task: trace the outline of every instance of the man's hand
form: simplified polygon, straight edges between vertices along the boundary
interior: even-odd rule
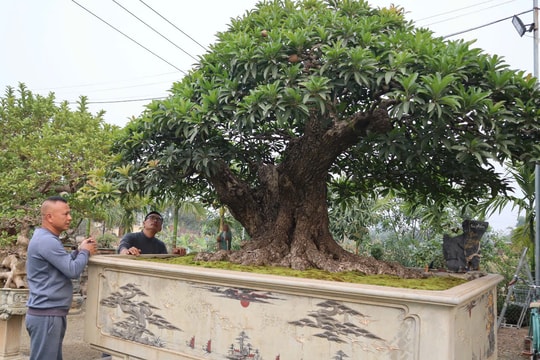
[[[121,250],[121,254],[127,255],[131,255],[138,256],[141,254],[141,250],[135,247],[132,247],[128,249],[124,248]]]
[[[89,255],[94,255],[97,251],[97,244],[93,238],[94,237],[90,237],[84,240],[83,240],[79,246],[79,251],[82,250],[86,250],[91,254]]]

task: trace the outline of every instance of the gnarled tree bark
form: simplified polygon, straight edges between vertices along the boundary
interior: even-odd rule
[[[329,169],[339,155],[369,131],[387,131],[390,126],[390,122],[387,112],[379,110],[372,113],[355,115],[347,122],[340,121],[333,122],[331,113],[328,120],[329,127],[325,129],[320,127],[320,119],[315,119],[309,123],[303,137],[289,142],[289,147],[283,152],[284,161],[278,165],[266,164],[258,164],[258,188],[250,188],[247,183],[230,172],[226,163],[211,180],[222,203],[226,204],[233,216],[242,223],[252,238],[240,251],[211,254],[200,254],[198,259],[213,260],[226,260],[247,265],[273,265],[289,267],[296,269],[317,268],[334,272],[349,270],[356,270],[366,274],[393,274],[405,277],[420,277],[419,273],[396,264],[391,264],[371,258],[360,257],[346,251],[336,243],[329,231],[329,222],[327,204],[327,178]]]

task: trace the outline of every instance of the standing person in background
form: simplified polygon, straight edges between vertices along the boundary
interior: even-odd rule
[[[146,216],[143,223],[143,230],[139,232],[128,233],[122,238],[117,251],[120,254],[139,256],[141,254],[167,254],[166,244],[154,236],[162,230],[163,218],[159,212],[151,211]]]
[[[90,256],[96,253],[96,242],[91,237],[82,241],[77,250],[70,253],[66,251],[58,236],[64,231],[68,230],[72,219],[69,205],[64,198],[57,196],[47,198],[41,205],[41,227],[35,230],[28,247],[26,266],[29,290],[28,307],[25,324],[30,337],[30,360],[62,360],[62,346],[66,328],[66,317],[72,304],[73,288],[71,279],[76,279],[82,274]]]
[[[218,246],[218,250],[231,250],[232,238],[232,232],[229,227],[228,223],[223,223],[223,228],[220,234],[219,234],[217,238]]]

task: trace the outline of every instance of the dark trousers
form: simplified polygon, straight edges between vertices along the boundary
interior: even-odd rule
[[[25,323],[27,331],[30,337],[30,360],[62,360],[62,345],[67,326],[66,316],[44,316],[28,315],[27,313]]]

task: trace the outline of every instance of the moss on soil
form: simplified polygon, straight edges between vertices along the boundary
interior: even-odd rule
[[[419,279],[404,279],[397,276],[385,275],[365,275],[356,271],[350,271],[335,273],[315,269],[311,269],[302,271],[281,267],[253,266],[245,266],[225,261],[207,262],[194,260],[194,254],[185,256],[161,258],[137,258],[139,260],[182,265],[221,269],[246,272],[305,278],[334,281],[395,287],[412,289],[431,290],[446,290],[467,282],[467,280],[462,278],[450,276],[431,276]]]

